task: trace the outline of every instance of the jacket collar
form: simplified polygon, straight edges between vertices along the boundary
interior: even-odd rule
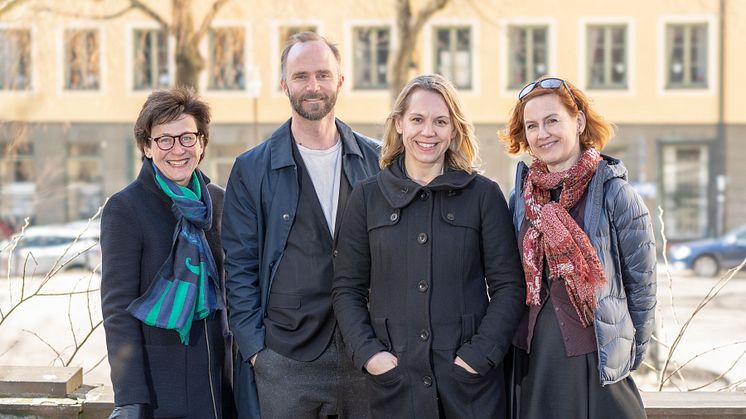
[[[295,162],[293,158],[291,128],[292,118],[290,118],[272,134],[268,141],[270,141],[271,159],[271,169],[276,170],[290,166],[295,166]],[[355,138],[354,133],[350,127],[338,119],[335,119],[335,124],[342,140],[343,155],[355,155],[362,158],[363,154]]]
[[[437,177],[426,186],[421,185],[408,178],[404,170],[403,155],[400,155],[392,164],[383,169],[378,177],[377,182],[389,204],[392,208],[399,209],[407,206],[414,200],[423,189],[434,191],[444,191],[451,192],[465,188],[476,176],[476,173],[470,174],[462,170],[447,170],[441,175]]]

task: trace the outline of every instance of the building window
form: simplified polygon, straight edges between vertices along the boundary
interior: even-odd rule
[[[169,65],[168,58],[168,36],[164,30],[142,30],[138,29],[133,32],[134,40],[134,63],[133,86],[135,90],[149,90],[160,87],[166,87],[170,85]]]
[[[700,144],[671,144],[664,146],[662,151],[663,167],[662,185],[664,193],[663,200],[665,230],[669,238],[676,240],[695,239],[705,237],[707,233],[707,222],[709,173],[709,155],[707,146]]]
[[[666,29],[666,42],[667,88],[671,89],[690,88],[703,88],[707,87],[708,70],[707,65],[707,47],[708,41],[707,24],[667,24]]]
[[[588,87],[598,89],[623,89],[627,87],[627,29],[625,25],[592,25],[587,28],[587,65]]]
[[[20,29],[0,29],[0,90],[26,90],[30,89],[31,79],[31,37],[30,30]]]
[[[103,203],[102,170],[101,152],[99,143],[87,142],[85,143],[71,143],[67,145],[66,179],[67,183],[67,216],[68,220],[88,219],[94,215]]]
[[[227,183],[229,175],[236,157],[245,151],[250,147],[245,144],[239,143],[226,144],[210,143],[210,151],[206,155],[204,161],[199,165],[215,184],[225,186]]]
[[[66,30],[64,33],[64,53],[65,89],[70,90],[96,90],[100,88],[100,42],[98,30]]]
[[[245,90],[246,84],[245,39],[245,28],[240,27],[211,28],[209,40],[210,57],[209,76],[209,89],[214,90]]]
[[[11,142],[9,143],[0,143],[0,213],[9,219],[3,220],[17,226],[22,222],[23,218],[34,215],[34,204],[37,198],[35,180],[34,149],[33,144],[25,142]]]
[[[386,89],[387,85],[388,59],[390,51],[391,37],[391,30],[387,27],[360,27],[354,29],[353,49],[354,51],[354,89]]]
[[[434,50],[435,61],[434,66],[437,73],[451,80],[457,88],[464,89],[470,89],[472,86],[472,51],[471,28],[467,27],[449,27],[447,28],[436,28],[434,33],[435,39],[435,52]]]
[[[547,26],[511,26],[508,33],[509,45],[509,76],[508,87],[511,89],[520,89],[526,84],[548,73],[548,35],[549,31]]]

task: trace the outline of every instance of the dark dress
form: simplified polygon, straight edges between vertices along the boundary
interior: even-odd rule
[[[579,319],[573,308],[564,306],[569,303],[563,284],[556,284],[552,288],[548,278],[548,268],[545,262],[542,292],[542,304],[531,330],[528,318],[531,310],[527,307],[514,341],[518,347],[513,347],[513,396],[512,417],[524,419],[589,419],[602,418],[637,419],[646,417],[644,407],[638,390],[632,378],[628,376],[616,383],[601,387],[598,368],[598,352],[595,348],[595,333],[591,333],[593,325],[588,329],[566,325],[572,316],[579,325]],[[579,225],[583,225],[585,196],[569,213]],[[526,231],[525,220],[519,238],[521,244]],[[552,191],[553,200],[558,201],[559,191]],[[552,300],[562,302],[562,307],[556,307]],[[573,351],[586,353],[569,356]],[[591,339],[590,345],[581,341]]]

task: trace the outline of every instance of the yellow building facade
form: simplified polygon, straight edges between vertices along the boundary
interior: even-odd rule
[[[746,223],[746,148],[746,84],[738,82],[746,63],[746,56],[738,51],[746,37],[746,2],[740,0],[568,1],[452,0],[422,27],[410,73],[438,72],[450,78],[459,88],[468,113],[476,125],[486,175],[498,181],[506,195],[512,188],[516,158],[507,156],[497,138],[520,87],[543,73],[568,79],[586,91],[597,107],[619,130],[605,152],[626,162],[631,183],[642,193],[654,214],[661,205],[669,238],[679,240],[710,236]],[[151,16],[136,9],[108,19],[92,18],[122,11],[129,1],[29,0],[0,16],[0,145],[3,151],[0,184],[2,216],[13,220],[30,214],[39,223],[67,221],[91,216],[106,197],[126,185],[136,175],[140,156],[134,147],[132,125],[149,90],[173,84],[175,73],[175,40]],[[356,130],[379,137],[390,106],[387,59],[398,46],[394,1],[361,2],[230,0],[218,11],[198,46],[206,64],[199,78],[200,92],[213,108],[212,134],[203,168],[218,184],[224,184],[235,155],[258,143],[290,116],[288,101],[278,88],[280,53],[287,35],[301,29],[315,30],[340,46],[345,79],[336,114]],[[171,22],[171,2],[148,0],[152,11]],[[212,1],[194,3],[193,16],[197,26],[208,13]],[[413,12],[426,2],[413,0]]]

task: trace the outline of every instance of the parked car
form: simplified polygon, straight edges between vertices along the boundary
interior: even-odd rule
[[[743,226],[719,238],[684,242],[672,246],[669,251],[669,259],[675,268],[692,269],[697,276],[711,277],[716,276],[721,270],[732,268],[740,264],[746,257],[746,226]]]
[[[44,275],[52,269],[59,259],[58,266],[66,262],[65,269],[72,268],[78,268],[93,269],[100,264],[101,256],[99,241],[99,232],[97,228],[93,228],[88,231],[83,232],[83,228],[74,225],[33,226],[26,229],[11,254],[10,244],[13,238],[0,243],[0,274],[7,275],[10,266],[10,275],[15,276],[23,274],[25,265],[26,275]]]

